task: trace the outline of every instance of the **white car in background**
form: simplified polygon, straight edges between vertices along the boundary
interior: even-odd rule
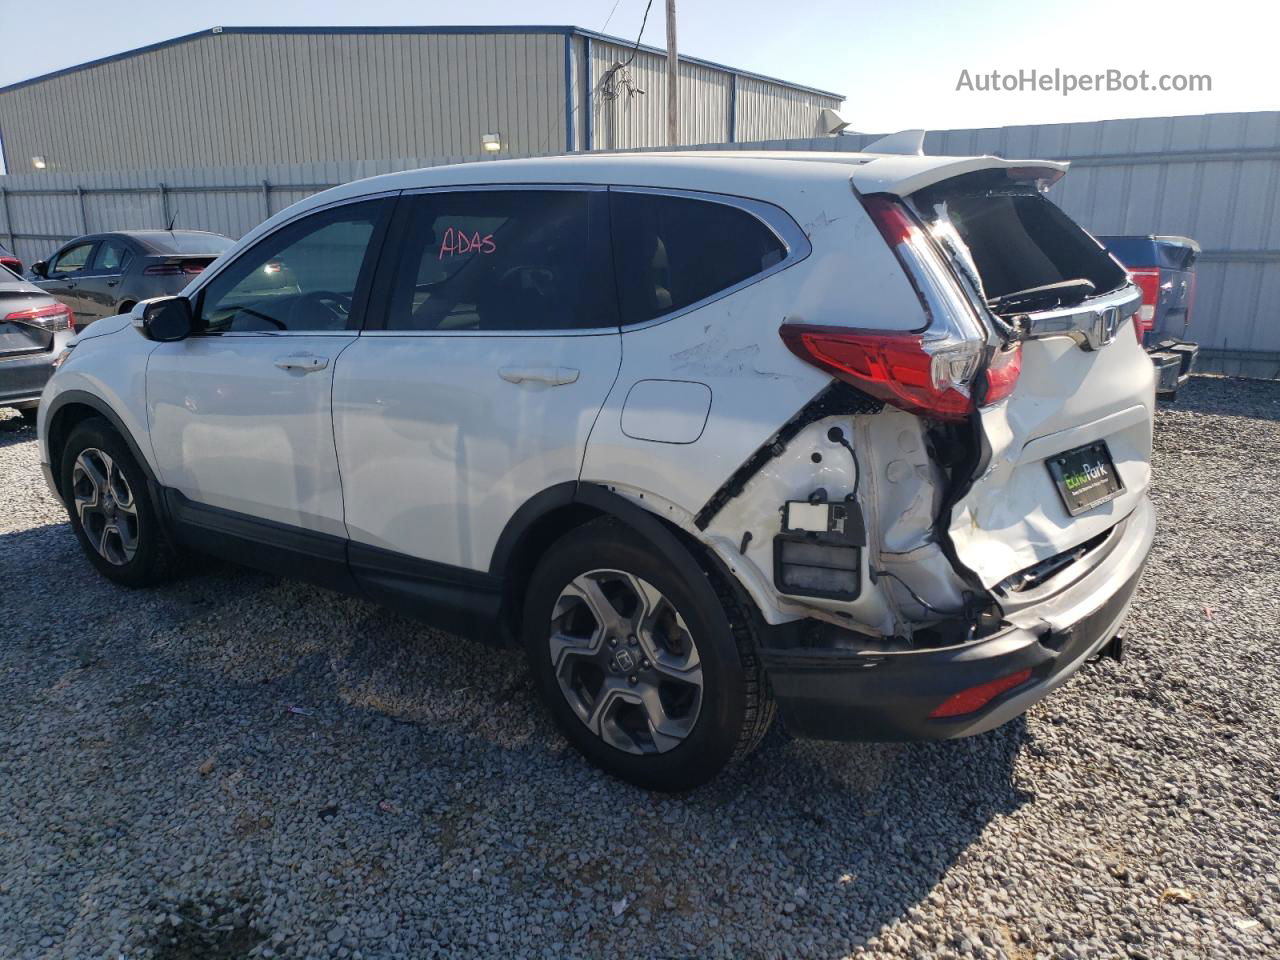
[[[96,323],[79,337],[45,390],[39,418],[41,459],[90,561],[108,578],[136,587],[161,581],[183,549],[201,550],[386,602],[456,632],[524,647],[542,695],[566,737],[599,766],[640,785],[677,790],[705,781],[758,744],[777,712],[793,735],[838,739],[948,738],[985,731],[1021,713],[1118,636],[1153,537],[1149,497],[1153,368],[1129,327],[1141,296],[1107,252],[1042,195],[1066,168],[1051,162],[881,154],[726,153],[581,156],[440,167],[353,182],[302,201],[253,230],[182,293]]]

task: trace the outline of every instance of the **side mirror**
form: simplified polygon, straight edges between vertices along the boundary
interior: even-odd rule
[[[31,265],[31,272],[35,275],[41,278],[47,278],[48,261],[44,260],[40,260]]]
[[[170,296],[147,301],[134,310],[133,326],[146,338],[156,342],[175,342],[185,339],[193,332],[194,324],[191,302],[183,296]]]

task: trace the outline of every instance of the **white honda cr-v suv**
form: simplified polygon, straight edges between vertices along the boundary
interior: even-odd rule
[[[209,552],[385,602],[458,633],[524,646],[538,687],[565,736],[595,763],[637,784],[677,790],[704,781],[758,744],[777,712],[793,735],[835,739],[948,738],[987,730],[1021,713],[1117,637],[1154,535],[1148,496],[1154,373],[1128,319],[1141,300],[1120,266],[1042,194],[1066,169],[1061,164],[906,154],[711,153],[594,155],[433,168],[355,182],[306,199],[254,229],[183,292],[89,327],[66,353],[43,395],[38,428],[46,474],[91,562],[111,580],[138,587],[162,580],[185,550]]]

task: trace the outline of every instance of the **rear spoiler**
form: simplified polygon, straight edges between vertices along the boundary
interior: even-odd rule
[[[905,197],[922,189],[965,174],[990,169],[1005,169],[1013,180],[1050,185],[1065,176],[1069,163],[1044,160],[1010,160],[993,156],[962,157],[924,156],[923,148],[926,131],[919,129],[906,130],[877,139],[859,150],[868,158],[856,166],[852,173],[853,186],[861,194],[885,193]]]

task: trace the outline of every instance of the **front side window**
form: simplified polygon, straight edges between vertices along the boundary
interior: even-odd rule
[[[92,241],[71,246],[58,254],[48,272],[52,274],[65,275],[80,272],[85,266],[94,245]]]
[[[786,247],[770,228],[749,212],[723,203],[677,196],[611,190],[611,217],[619,302],[624,324],[640,323],[683,308],[721,292],[774,266],[786,257]]]
[[[495,190],[428,193],[406,198],[404,237],[394,276],[387,316],[388,330],[439,331],[516,331],[577,329],[616,326],[615,307],[607,267],[607,239],[603,226],[593,228],[591,193],[568,190]]]
[[[124,241],[116,239],[107,239],[102,241],[94,258],[93,271],[108,274],[122,273],[132,255]]]
[[[335,332],[353,328],[359,320],[353,317],[356,297],[366,270],[368,248],[387,206],[382,200],[348,204],[308,216],[283,227],[251,247],[208,284],[201,295],[199,328],[207,333],[301,331]]]

